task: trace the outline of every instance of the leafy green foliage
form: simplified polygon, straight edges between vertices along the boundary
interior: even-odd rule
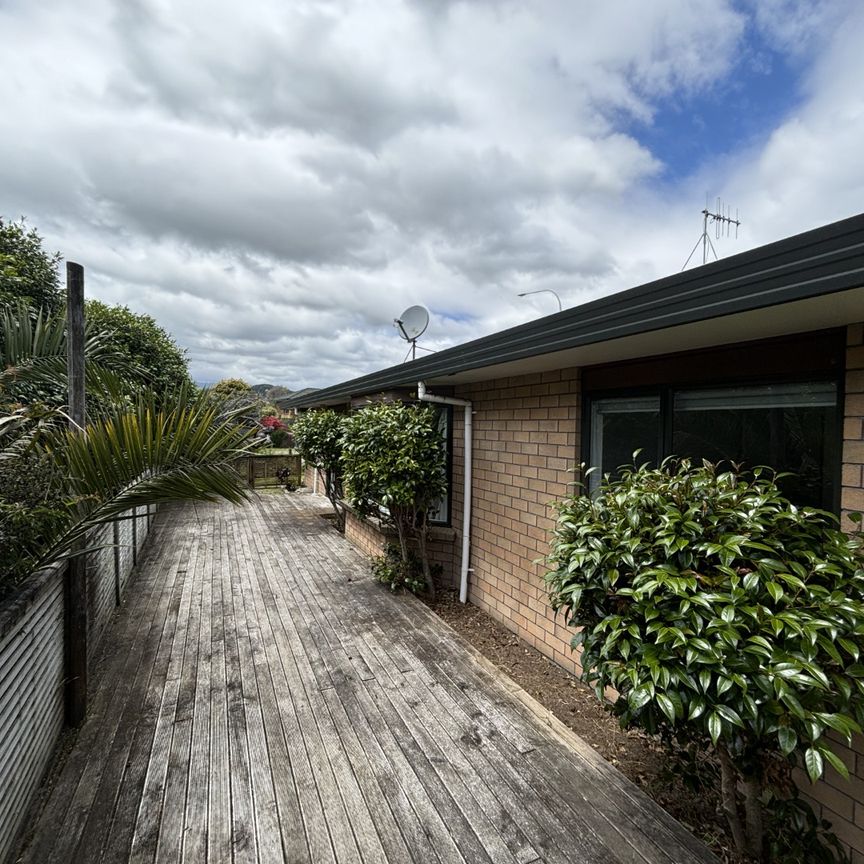
[[[3,365],[0,374],[0,594],[41,567],[83,546],[91,529],[116,518],[132,507],[172,500],[243,500],[246,482],[234,471],[235,458],[248,448],[249,430],[241,426],[205,393],[197,394],[191,387],[181,388],[168,403],[159,395],[140,390],[134,404],[116,378],[94,361],[112,357],[95,337],[87,341],[88,426],[72,434],[61,407],[44,404],[41,393],[64,391],[66,342],[63,316],[45,316],[19,304],[3,309]],[[31,400],[23,385],[34,387],[39,398]],[[100,403],[99,411],[89,410],[95,395]]]
[[[438,426],[436,411],[432,407],[392,403],[378,403],[364,408],[346,417],[344,425],[343,461],[351,505],[363,512],[377,515],[380,508],[409,508],[424,512],[446,492],[445,453]]]
[[[55,463],[46,455],[25,448],[15,459],[0,459],[0,563],[0,598],[32,572],[32,551],[50,545],[54,536],[63,529],[70,516],[68,497],[65,493],[63,479]]]
[[[343,424],[345,417],[330,409],[318,409],[301,413],[294,421],[291,428],[294,438],[294,444],[304,461],[320,467],[325,470],[336,470],[340,465],[342,450]]]
[[[238,378],[228,378],[221,380],[210,388],[213,395],[220,398],[232,398],[238,396],[248,396],[252,394],[258,395],[246,381]]]
[[[38,516],[46,515],[46,529],[16,540],[14,573],[3,568],[0,577],[6,581],[16,580],[70,553],[95,528],[119,517],[133,507],[176,500],[214,501],[221,498],[238,503],[246,497],[246,481],[233,468],[237,457],[248,450],[249,431],[220,417],[216,405],[205,394],[181,389],[166,406],[152,394],[142,397],[131,410],[124,403],[90,423],[83,435],[58,425],[46,428],[30,448],[44,464],[50,465],[52,476],[62,489],[62,506],[45,515],[35,505],[28,508]],[[0,465],[19,476],[29,457],[6,450]]]
[[[251,430],[260,431],[260,422],[266,407],[261,397],[243,380],[234,378],[221,380],[208,390],[211,399],[220,405],[220,409],[223,417],[231,417]]]
[[[434,582],[426,553],[427,513],[446,491],[446,454],[439,430],[437,412],[432,407],[395,403],[376,403],[345,417],[343,429],[342,460],[350,504],[361,513],[382,516],[396,527],[403,561],[407,564],[409,559],[408,540],[413,537],[417,540],[427,588],[434,595]]]
[[[404,589],[416,594],[422,593],[425,587],[422,563],[415,553],[410,549],[407,561],[403,560],[399,547],[393,544],[387,544],[384,555],[375,557],[372,562],[372,572],[377,581],[389,586],[392,591]]]
[[[43,403],[54,408],[61,408],[67,401],[66,354],[66,323],[65,310],[51,314],[36,310],[23,303],[15,303],[0,310],[0,405],[6,405]],[[87,386],[90,393],[101,397],[120,388],[119,379],[105,368],[106,364],[118,365],[116,356],[110,350],[101,336],[88,326],[85,335],[85,345]]]
[[[618,479],[604,478],[598,496],[575,495],[559,505],[546,580],[552,605],[577,632],[571,644],[582,649],[583,677],[594,685],[599,697],[610,686],[620,694],[614,708],[622,723],[710,744],[726,752],[743,778],[759,777],[766,752],[799,758],[813,781],[831,764],[845,777],[847,770],[832,748],[831,730],[847,740],[864,725],[864,559],[861,539],[840,533],[831,514],[790,504],[763,469],[748,477],[707,464],[694,468],[688,460],[666,460],[660,468],[625,468]]]
[[[128,379],[135,389],[144,385],[157,395],[169,393],[191,385],[185,351],[179,348],[171,336],[149,315],[136,313],[124,306],[110,306],[96,300],[87,300],[85,314],[88,326],[92,332],[100,334],[100,338],[106,349],[113,354],[123,377]]]
[[[342,498],[341,465],[344,416],[330,409],[318,409],[305,412],[296,417],[291,427],[293,438],[293,444],[305,463],[314,466],[321,471],[324,479],[325,493],[334,509],[337,530],[344,531],[345,516]]]
[[[848,864],[850,859],[838,839],[831,831],[831,823],[827,820],[818,818],[808,803],[798,795],[797,790],[793,790],[790,797],[778,797],[769,791],[764,795],[766,855],[768,861],[790,864]]]
[[[4,221],[0,216],[0,306],[15,305],[22,301],[47,313],[58,312],[64,307],[65,296],[61,288],[58,273],[60,258],[59,252],[52,255],[45,252],[42,246],[42,239],[34,228],[28,229],[23,219],[19,222]]]

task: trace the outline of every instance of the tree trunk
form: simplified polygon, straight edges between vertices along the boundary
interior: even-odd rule
[[[336,517],[335,522],[338,532],[345,533],[345,512],[341,500],[341,490],[338,485],[334,480],[332,471],[326,470],[324,473],[325,493],[333,508]]]
[[[744,800],[746,824],[747,846],[748,853],[758,861],[763,861],[763,829],[761,795],[762,787],[761,780],[757,776],[746,777],[744,784]]]
[[[427,551],[427,524],[424,518],[420,527],[417,532],[419,549],[423,573],[429,595],[431,599],[435,599],[436,591],[434,581],[432,577]]]
[[[744,830],[743,830],[738,809],[737,794],[737,784],[738,774],[725,747],[719,746],[718,751],[721,768],[721,792],[723,807],[737,851],[741,854],[745,854],[747,846]]]
[[[408,548],[404,522],[401,513],[391,510],[397,533],[403,565],[406,571],[410,564]]]

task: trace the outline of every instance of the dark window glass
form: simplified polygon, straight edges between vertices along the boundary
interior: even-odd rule
[[[437,405],[438,417],[438,425],[447,457],[447,489],[441,499],[429,510],[429,519],[432,523],[445,525],[449,524],[450,496],[452,478],[450,470],[450,446],[451,412],[450,406],[444,405]]]
[[[658,460],[660,433],[660,396],[614,398],[594,400],[592,404],[591,447],[590,464],[601,469],[590,476],[590,489],[596,489],[603,474],[615,474],[620,466],[632,464],[634,451],[639,450],[638,463],[649,462],[656,464]]]
[[[675,392],[672,421],[672,454],[711,461],[740,463],[749,469],[763,464],[794,475],[779,481],[784,493],[796,503],[830,508],[832,481],[830,463],[826,449],[830,443],[836,408],[836,385],[828,382],[683,391]]]

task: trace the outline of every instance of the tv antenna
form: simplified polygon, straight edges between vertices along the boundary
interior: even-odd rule
[[[404,310],[398,318],[394,319],[393,323],[402,338],[410,344],[410,348],[404,359],[403,364],[410,355],[412,360],[416,359],[416,348],[434,353],[431,349],[427,349],[417,345],[417,340],[426,331],[429,321],[429,314],[426,308],[416,304]]]
[[[741,225],[737,208],[735,217],[731,218],[731,207],[722,204],[719,196],[716,201],[716,213],[709,210],[706,195],[706,206],[703,210],[703,232],[681,269],[683,272],[701,243],[703,254],[703,265],[708,262],[708,253],[709,247],[716,261],[719,257],[708,233],[708,227],[713,224],[715,231],[715,239],[719,239],[723,236],[729,237],[733,225],[735,229],[735,238],[738,238],[738,229]]]

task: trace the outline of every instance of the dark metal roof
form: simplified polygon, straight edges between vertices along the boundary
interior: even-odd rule
[[[414,360],[295,398],[290,396],[282,403],[287,407],[304,407],[329,403],[442,376],[604,341],[838,292],[864,285],[864,213],[762,247],[624,291]]]

